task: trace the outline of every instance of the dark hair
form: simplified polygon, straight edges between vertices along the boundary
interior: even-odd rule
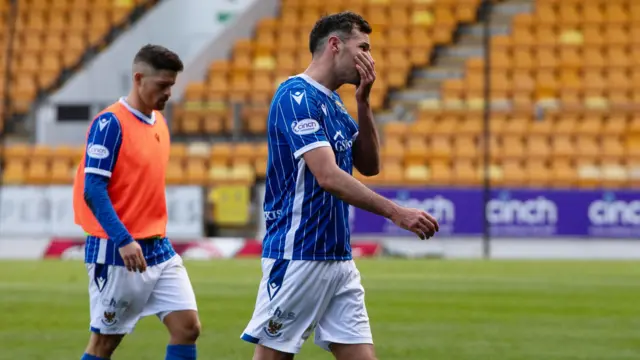
[[[366,34],[370,34],[372,29],[368,22],[361,16],[353,12],[347,11],[343,12],[324,16],[317,21],[310,34],[309,47],[312,54],[314,54],[323,47],[325,42],[330,34],[336,32],[340,33],[339,35],[343,40],[351,36],[354,28]]]
[[[184,67],[182,62],[178,55],[163,46],[148,44],[141,48],[136,55],[134,59],[134,64],[140,63],[144,63],[150,66],[156,70],[167,70],[177,72],[181,72]]]

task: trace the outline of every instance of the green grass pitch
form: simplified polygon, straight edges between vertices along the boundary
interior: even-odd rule
[[[636,262],[489,261],[453,261],[377,259],[356,261],[362,273],[377,352],[380,359],[451,360],[549,360],[591,359],[595,360],[640,359],[640,265]],[[88,319],[87,275],[83,263],[67,261],[43,261],[39,262],[0,262],[0,359],[59,360],[79,359],[89,336]],[[199,303],[203,332],[199,342],[199,359],[251,359],[253,347],[238,338],[251,316],[260,275],[260,260],[225,260],[187,263]],[[125,339],[113,359],[163,360],[167,336],[164,328],[154,316],[142,320],[135,332]],[[298,359],[331,359],[309,340]]]

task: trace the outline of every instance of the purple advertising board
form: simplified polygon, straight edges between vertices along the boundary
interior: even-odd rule
[[[640,238],[640,191],[556,190],[509,189],[492,189],[486,208],[486,214],[491,235],[497,237],[582,237],[605,238]],[[382,188],[375,191],[403,206],[422,209],[434,215],[440,224],[439,236],[479,236],[484,232],[483,203],[483,189],[464,189],[438,188],[416,189]],[[397,227],[391,221],[352,206],[350,217],[352,235],[414,236],[413,234]]]

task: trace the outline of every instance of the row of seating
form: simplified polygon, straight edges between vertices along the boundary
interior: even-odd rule
[[[124,21],[130,12],[130,6],[101,9],[93,9],[89,10],[75,9],[70,9],[70,11],[54,11],[25,9],[19,12],[15,24],[16,29],[19,33],[26,34],[34,34],[45,33],[48,31],[57,31],[65,33],[69,32],[82,31],[89,29],[101,29],[105,30]]]
[[[640,23],[640,6],[634,1],[625,0],[601,4],[590,0],[579,3],[565,2],[557,5],[551,4],[538,3],[536,7],[535,12],[532,16],[537,22],[549,24],[554,23],[560,24],[601,23],[621,24],[628,23]]]
[[[597,70],[609,72],[621,72],[637,73],[640,62],[636,57],[640,52],[635,48],[630,52],[621,47],[613,47],[605,50],[595,48],[582,50],[568,48],[557,51],[546,48],[533,51],[528,49],[520,48],[511,50],[505,49],[492,50],[489,64],[492,71],[498,73],[510,70],[526,70],[532,72],[546,71],[550,69],[571,71],[582,70],[586,71]],[[478,62],[479,59],[473,59],[472,64],[477,63],[484,66],[484,62]]]
[[[596,161],[584,160],[574,161],[562,158],[550,160],[536,158],[516,159],[507,158],[500,161],[492,161],[489,170],[493,184],[540,186],[599,186],[603,185],[620,186],[629,186],[640,183],[640,160],[610,160]],[[384,160],[381,173],[374,177],[365,177],[354,171],[354,176],[367,184],[405,185],[480,185],[484,175],[484,166],[481,159],[475,160],[461,158],[454,161],[443,160],[433,156],[428,162],[404,164],[400,161],[391,159]],[[167,184],[190,184],[203,185],[236,184],[250,185],[258,178],[263,178],[266,171],[266,159],[250,161],[235,160],[233,164],[211,161],[196,157],[191,157],[182,162],[175,160],[171,161],[167,170]],[[11,160],[5,163],[2,180],[4,184],[68,184],[72,182],[77,166],[63,159],[51,160],[36,159],[28,161]]]
[[[584,164],[576,165],[566,160],[559,160],[550,164],[539,160],[532,160],[526,163],[518,161],[506,161],[501,164],[493,164],[488,168],[492,186],[558,187],[568,188],[581,187],[613,187],[617,188],[637,186],[640,182],[640,163],[630,164],[613,163],[601,165],[591,164]],[[417,165],[403,166],[399,163],[388,163],[383,165],[381,173],[374,177],[365,177],[356,173],[355,177],[367,184],[374,185],[392,185],[403,186],[414,185],[421,186],[448,185],[478,186],[483,183],[485,172],[484,167],[469,161],[459,161],[452,164],[434,161],[429,165]]]
[[[533,158],[525,161],[507,159],[500,162],[492,162],[488,169],[493,185],[532,186],[592,187],[597,186],[632,186],[640,183],[640,162],[605,161],[600,163],[584,161],[576,163],[566,159],[558,159],[551,161]],[[434,159],[426,163],[417,163],[405,165],[398,161],[387,161],[383,163],[382,172],[374,177],[365,177],[355,171],[354,176],[367,184],[378,185],[481,185],[484,175],[484,168],[482,162],[462,159],[452,162]],[[231,166],[213,163],[209,164],[202,159],[194,158],[183,163],[172,161],[167,170],[167,184],[217,185],[224,184],[236,184],[251,185],[257,177],[263,177],[266,170],[264,160],[252,162],[240,162]],[[3,173],[3,183],[8,185],[17,184],[71,184],[76,168],[67,162],[55,160],[50,164],[43,160],[34,160],[27,163],[14,160],[6,163]]]
[[[17,3],[17,17],[14,22],[15,32],[10,40],[5,33],[0,37],[2,45],[12,44],[12,57],[0,59],[4,66],[9,61],[13,69],[8,90],[10,101],[9,114],[23,113],[27,111],[39,90],[51,86],[63,70],[76,63],[89,46],[98,46],[111,28],[124,22],[135,6],[145,4],[150,5],[156,2],[151,0],[24,0]],[[8,6],[0,8],[2,19],[8,19],[11,8]],[[5,21],[1,25],[8,26],[9,22]]]
[[[389,89],[406,87],[411,68],[428,65],[433,46],[451,43],[457,23],[474,21],[480,0],[455,1],[437,0],[427,2],[366,0],[317,2],[302,0],[282,1],[280,15],[275,18],[266,18],[258,21],[254,38],[240,40],[235,43],[228,60],[213,62],[205,78],[188,86],[183,103],[176,107],[172,121],[173,129],[178,133],[187,135],[227,133],[231,131],[235,115],[229,103],[252,104],[269,104],[276,87],[289,76],[304,71],[311,59],[307,44],[311,28],[324,12],[332,13],[344,10],[350,10],[363,14],[375,30],[371,33],[372,54],[376,62],[377,80],[371,98],[374,111],[382,110]],[[250,105],[244,107],[239,117],[242,131],[252,134],[265,134],[267,108]],[[340,92],[346,108],[351,112],[355,111],[354,89],[346,89]]]
[[[611,159],[640,158],[640,139],[633,137],[623,142],[617,137],[606,137],[600,141],[594,138],[580,137],[573,139],[569,136],[553,136],[536,135],[528,137],[516,136],[507,136],[500,138],[490,138],[490,155],[492,159],[521,158],[552,159],[560,158],[579,159]],[[449,138],[435,135],[428,139],[415,136],[409,138],[406,143],[396,140],[386,140],[382,153],[384,158],[396,158],[407,163],[422,163],[435,158],[442,159],[481,158],[485,152],[483,142],[471,135],[462,135]]]

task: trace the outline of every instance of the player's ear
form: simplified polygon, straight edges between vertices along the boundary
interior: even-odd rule
[[[134,83],[137,85],[140,85],[142,80],[143,74],[139,72],[135,72],[133,76]]]
[[[327,42],[327,45],[331,51],[334,55],[337,54],[340,50],[341,43],[340,39],[336,36],[330,36]]]

